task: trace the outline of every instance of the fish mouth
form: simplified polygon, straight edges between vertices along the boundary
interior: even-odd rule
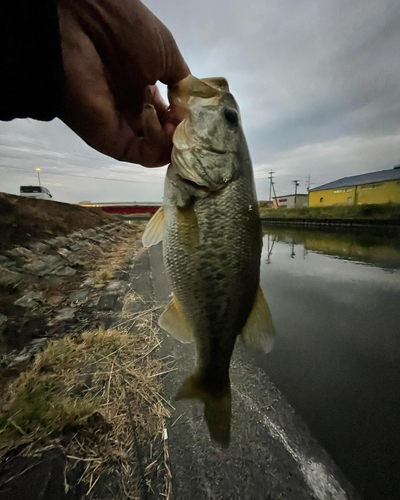
[[[195,182],[191,180],[187,179],[181,175],[180,174],[176,174],[180,181],[188,186],[189,186],[197,190],[200,190],[206,193],[210,193],[212,191],[211,190],[208,186],[200,185]]]

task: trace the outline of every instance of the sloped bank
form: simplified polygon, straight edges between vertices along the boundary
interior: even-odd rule
[[[128,250],[140,236],[142,231],[142,225],[131,225],[115,222],[96,229],[92,228],[85,231],[77,231],[69,235],[28,244],[29,248],[20,246],[16,246],[0,255],[0,353],[7,358],[11,350],[22,349],[32,340],[63,335],[65,323],[83,325],[79,318],[80,310],[89,303],[94,301],[98,295],[98,289],[109,281],[114,269],[120,265]]]
[[[141,226],[119,228],[120,238],[110,246],[109,252],[82,274],[79,289],[63,294],[64,299],[49,312],[49,302],[43,305],[31,295],[25,302],[37,301],[37,308],[29,309],[30,313],[45,313],[57,335],[42,337],[37,352],[27,348],[16,356],[11,352],[3,362],[8,378],[4,380],[0,408],[0,499],[21,498],[64,500],[77,500],[83,498],[111,499],[128,498],[172,498],[171,482],[165,424],[171,408],[162,395],[160,377],[171,369],[154,355],[160,344],[154,315],[157,309],[152,299],[149,260],[140,243]],[[102,229],[99,234],[89,237],[107,241]],[[31,292],[25,289],[20,298]],[[111,258],[117,259],[110,268]],[[72,308],[74,319],[69,317]],[[53,276],[49,273],[39,277]]]
[[[0,192],[0,232],[1,236],[0,243],[0,252],[11,248],[16,245],[23,246],[46,239],[59,236],[64,236],[78,230],[85,230],[114,222],[118,218],[97,208],[89,208],[67,203],[17,196]]]

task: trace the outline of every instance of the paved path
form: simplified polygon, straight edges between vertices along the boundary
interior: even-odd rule
[[[165,333],[160,356],[175,361],[177,370],[168,374],[164,381],[166,396],[175,406],[168,428],[169,450],[172,467],[175,500],[231,499],[302,500],[308,499],[327,500],[347,500],[359,498],[352,487],[326,453],[311,436],[306,426],[293,410],[279,391],[271,382],[265,372],[251,363],[251,359],[240,343],[236,347],[231,366],[232,396],[232,413],[231,444],[229,450],[221,450],[210,441],[204,420],[202,404],[192,401],[173,401],[176,392],[184,378],[192,372],[194,360],[194,346],[180,343]],[[150,266],[154,298],[159,303],[168,302],[170,291],[163,266],[161,245],[150,248]]]

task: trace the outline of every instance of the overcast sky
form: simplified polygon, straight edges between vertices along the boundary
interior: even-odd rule
[[[162,0],[143,1],[171,30],[194,75],[198,77],[225,76],[241,109],[244,128],[252,156],[259,199],[268,199],[268,170],[274,170],[277,196],[293,192],[295,178],[300,181],[300,192],[306,192],[306,178],[310,174],[312,187],[349,175],[391,168],[400,162],[400,0]],[[30,120],[15,120],[11,122],[0,122],[0,191],[18,194],[20,184],[36,183],[36,166],[41,168],[42,184],[49,188],[56,200],[69,202],[90,201],[161,201],[165,168],[149,170],[139,166],[118,162],[94,151],[58,120],[47,123]]]

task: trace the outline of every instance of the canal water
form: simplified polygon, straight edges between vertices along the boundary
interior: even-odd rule
[[[313,434],[331,455],[365,499],[378,500],[400,499],[400,237],[399,233],[355,232],[332,232],[268,228],[264,227],[261,285],[271,309],[277,333],[275,348],[269,355],[256,357],[256,363],[261,365],[307,423]]]

